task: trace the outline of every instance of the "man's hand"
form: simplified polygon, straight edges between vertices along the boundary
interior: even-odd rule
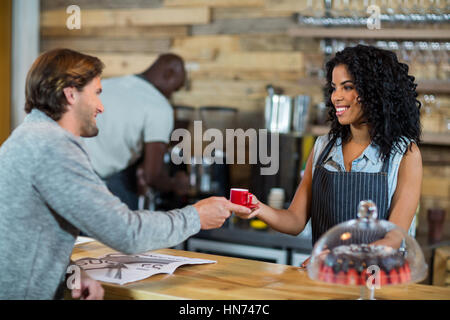
[[[98,281],[91,278],[85,271],[81,270],[81,282],[80,280],[81,288],[79,289],[72,289],[72,299],[89,300],[103,300],[104,294],[104,290]]]
[[[201,229],[205,230],[209,229],[218,228],[222,226],[225,221],[231,214],[231,212],[235,212],[242,215],[249,214],[252,212],[249,208],[232,203],[224,197],[211,197],[202,200],[193,205],[197,210],[199,214],[201,226]]]

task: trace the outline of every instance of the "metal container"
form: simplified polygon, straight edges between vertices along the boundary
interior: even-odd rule
[[[185,129],[189,129],[196,117],[196,110],[194,107],[190,106],[178,105],[173,106],[175,118],[174,126],[174,129],[182,128]]]
[[[309,122],[309,115],[310,97],[305,95],[299,95],[294,98],[292,122],[292,132],[302,135],[307,129]]]
[[[310,96],[304,95],[299,95],[293,98],[289,96],[280,94],[275,94],[275,90],[271,85],[267,86],[268,95],[265,102],[265,127],[271,132],[281,133],[284,134],[293,133],[297,135],[302,135],[307,129],[309,122],[309,118]]]
[[[226,196],[229,189],[229,175],[228,166],[225,162],[225,153],[220,150],[215,150],[213,157],[192,157],[191,162],[188,166],[189,178],[192,191],[191,193],[197,196],[204,195],[208,196],[213,195],[222,196]],[[221,158],[221,163],[216,163],[217,158]]]
[[[287,133],[291,132],[292,114],[292,97],[285,95],[275,94],[272,86],[268,86],[268,92],[270,94],[266,97],[265,106],[265,119],[266,127],[270,132]]]

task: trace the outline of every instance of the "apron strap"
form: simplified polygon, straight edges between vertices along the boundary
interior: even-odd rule
[[[390,157],[386,157],[384,161],[383,165],[380,172],[382,172],[388,174],[389,168]]]
[[[316,165],[316,167],[321,166],[331,150],[337,139],[336,138],[332,138],[328,143],[320,155]],[[389,163],[390,157],[386,157],[383,163],[383,165],[380,171],[387,174],[388,173],[390,164]]]
[[[320,166],[324,163],[323,162],[328,155],[332,148],[336,140],[336,138],[334,138],[330,140],[320,155],[318,160],[316,166]]]

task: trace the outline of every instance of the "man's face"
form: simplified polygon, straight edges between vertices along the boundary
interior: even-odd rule
[[[185,85],[186,79],[186,73],[184,67],[185,66],[180,66],[179,71],[178,78],[174,86],[174,92],[175,92],[179,90]]]
[[[184,67],[184,65],[180,63],[176,63],[171,67],[170,71],[170,75],[169,77],[165,79],[165,83],[164,94],[166,98],[170,99],[173,93],[179,90],[184,86],[186,78],[186,73]]]
[[[88,83],[81,91],[77,91],[77,101],[76,105],[74,109],[75,113],[75,119],[77,120],[79,127],[80,136],[85,137],[93,137],[97,135],[99,131],[96,122],[96,116],[104,111],[104,108],[99,96],[102,91],[100,77],[96,77]]]

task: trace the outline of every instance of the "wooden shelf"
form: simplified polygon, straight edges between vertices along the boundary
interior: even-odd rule
[[[298,80],[298,84],[301,86],[310,85],[318,86],[322,87],[326,85],[326,79],[321,79],[317,77],[305,77],[307,78],[302,78]]]
[[[446,133],[437,133],[423,132],[422,135],[422,144],[435,145],[450,146],[450,134]],[[322,126],[316,125],[312,125],[308,133],[314,136],[320,136],[328,133],[330,128],[326,125]]]
[[[371,30],[367,28],[355,28],[331,27],[327,28],[323,27],[299,27],[301,26],[288,29],[288,35],[295,37],[313,38],[358,39],[372,39],[415,40],[423,39],[430,40],[450,40],[450,29],[410,29],[392,28],[375,30]]]
[[[450,134],[448,133],[437,133],[423,132],[422,135],[422,144],[441,145],[446,146],[450,146]]]
[[[417,90],[418,92],[425,93],[450,93],[450,81],[446,80],[417,80],[418,85]]]
[[[450,93],[450,81],[446,80],[422,80],[418,79],[417,82],[418,86],[417,91],[421,93],[441,93],[446,94]],[[303,78],[298,80],[298,84],[301,86],[310,85],[315,85],[323,87],[326,83],[326,79],[321,79],[314,77],[307,78]]]

